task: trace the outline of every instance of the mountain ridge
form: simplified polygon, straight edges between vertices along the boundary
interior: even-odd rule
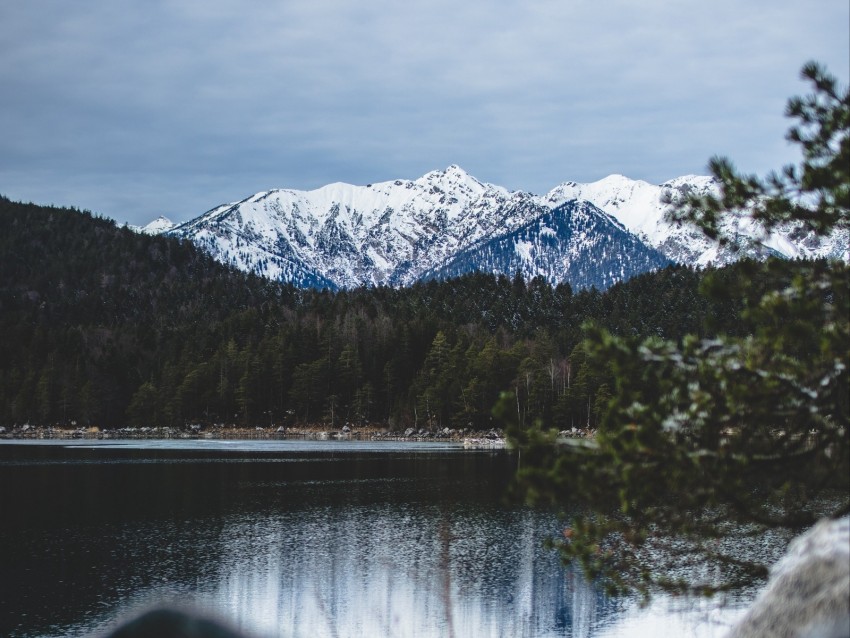
[[[620,237],[636,236],[638,243],[629,239],[619,252],[609,248],[603,255],[573,245],[573,254],[584,251],[585,259],[610,261],[601,271],[620,272],[617,282],[643,272],[627,254],[643,243],[641,250],[656,250],[670,262],[698,266],[730,263],[741,257],[775,254],[790,258],[832,256],[846,259],[847,239],[802,237],[791,226],[767,235],[743,215],[727,220],[727,230],[750,241],[751,247],[736,253],[709,240],[692,227],[672,225],[665,220],[666,197],[717,192],[717,184],[708,176],[685,175],[657,185],[616,174],[588,184],[564,182],[542,196],[482,182],[454,163],[445,169],[432,171],[414,180],[394,180],[360,186],[336,182],[310,191],[279,189],[258,192],[240,201],[218,206],[187,222],[169,227],[160,221],[161,232],[188,239],[224,263],[273,279],[303,286],[337,288],[380,285],[404,286],[438,272],[454,272],[460,254],[484,270],[495,272],[501,264],[519,265],[524,276],[535,276],[532,261],[518,259],[516,245],[512,255],[492,254],[490,263],[470,255],[476,246],[501,244],[500,253],[511,250],[502,239],[569,202],[587,201],[606,214],[607,222],[600,222],[599,232]],[[569,260],[563,260],[558,267],[550,261],[546,274],[551,283],[568,280]],[[605,287],[616,282],[602,278],[579,285]],[[562,241],[573,233],[562,226]],[[144,228],[151,233],[156,222]]]
[[[451,278],[473,271],[501,274],[521,272],[529,279],[541,277],[554,286],[566,280],[573,288],[588,288],[593,286],[604,289],[635,274],[660,268],[673,263],[656,250],[647,246],[620,224],[612,223],[612,218],[590,202],[573,200],[554,208],[512,232],[486,241],[481,245],[462,251],[432,273],[425,273],[424,278]]]

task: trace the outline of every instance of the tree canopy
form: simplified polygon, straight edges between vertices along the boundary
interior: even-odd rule
[[[171,238],[142,235],[80,211],[15,203],[0,197],[0,424],[9,431],[25,424],[59,427],[135,428],[316,425],[326,427],[377,425],[394,431],[497,428],[491,409],[503,390],[515,391],[514,412],[524,425],[541,419],[562,429],[597,428],[611,381],[605,368],[592,367],[581,344],[581,323],[592,318],[615,334],[679,340],[689,332],[705,336],[748,329],[738,301],[717,305],[697,292],[708,272],[677,265],[642,275],[608,289],[573,292],[569,285],[550,286],[545,280],[474,273],[457,279],[423,282],[401,290],[382,287],[342,291],[301,290],[245,274],[219,264],[191,244]],[[719,281],[737,281],[746,262],[716,272]]]
[[[565,560],[579,562],[589,576],[604,578],[613,592],[636,589],[648,596],[655,588],[708,594],[746,584],[766,575],[765,541],[776,546],[824,516],[835,517],[848,513],[850,494],[848,372],[850,361],[848,266],[842,261],[792,262],[770,260],[735,270],[738,281],[712,273],[703,280],[702,293],[718,305],[740,301],[745,329],[735,334],[721,330],[713,336],[690,334],[676,340],[653,336],[616,335],[598,325],[588,325],[583,347],[590,366],[605,370],[612,380],[594,441],[562,441],[544,421],[531,429],[513,428],[513,436],[524,456],[516,487],[530,501],[556,503],[573,517],[556,543]],[[811,62],[801,71],[814,93],[789,100],[786,114],[796,121],[786,137],[802,149],[801,163],[763,178],[739,174],[728,159],[712,158],[710,168],[719,185],[718,195],[688,196],[672,202],[671,220],[696,224],[706,235],[733,247],[737,239],[723,223],[733,217],[751,217],[768,230],[779,225],[791,225],[801,233],[847,233],[850,216],[850,97],[824,69]]]

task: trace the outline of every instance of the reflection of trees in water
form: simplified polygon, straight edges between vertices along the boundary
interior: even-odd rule
[[[499,497],[513,462],[508,454],[430,451],[379,453],[247,456],[219,451],[201,452],[202,442],[189,451],[144,449],[138,446],[99,452],[50,445],[25,450],[0,447],[0,469],[8,485],[26,487],[0,494],[2,525],[0,596],[5,614],[0,614],[0,635],[96,635],[154,605],[186,604],[261,636],[367,636],[448,635],[448,617],[456,636],[588,636],[624,618],[622,604],[606,598],[577,573],[560,567],[555,553],[543,548],[543,540],[561,529],[552,516],[503,504]]]
[[[251,521],[238,521],[222,531],[223,559],[208,602],[244,627],[264,635],[399,636],[436,632],[445,635],[507,636],[552,635],[589,636],[618,606],[573,571],[562,567],[554,553],[543,548],[543,539],[556,529],[552,518],[526,510],[511,511],[473,507],[444,509],[438,506],[374,505],[312,510]]]

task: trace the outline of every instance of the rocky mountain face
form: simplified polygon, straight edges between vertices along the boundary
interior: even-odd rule
[[[527,278],[542,276],[553,283],[568,282],[576,288],[594,286],[601,288],[671,262],[691,264],[725,263],[740,256],[725,252],[693,230],[665,223],[663,195],[695,189],[702,192],[716,187],[709,177],[685,176],[657,186],[615,175],[591,184],[565,182],[542,197],[481,182],[455,165],[414,180],[399,180],[361,186],[337,183],[311,191],[275,190],[258,193],[242,201],[220,206],[188,222],[172,227],[160,219],[145,228],[145,232],[165,232],[189,239],[224,263],[277,280],[310,287],[347,288],[363,285],[408,285],[422,278],[452,276],[475,270],[513,275],[518,269]],[[760,239],[759,254],[773,252],[789,257],[846,256],[848,239],[825,242],[794,236],[792,228],[764,237],[747,220],[732,220],[736,233]]]
[[[803,233],[796,225],[784,225],[770,233],[743,216],[729,216],[720,227],[729,235],[740,238],[743,247],[736,252],[718,245],[690,226],[671,224],[664,219],[669,205],[664,202],[692,193],[699,195],[717,194],[717,184],[711,177],[692,175],[680,177],[658,185],[617,175],[612,175],[599,181],[587,184],[565,182],[548,193],[544,200],[553,206],[576,199],[590,201],[620,221],[626,228],[657,249],[674,262],[696,266],[728,264],[744,256],[761,257],[773,254],[787,258],[814,258],[827,257],[848,260],[848,235],[846,231],[836,233],[827,240]]]
[[[509,234],[552,209],[534,196],[479,182],[455,165],[445,170],[431,172],[416,180],[399,180],[364,186],[332,184],[313,191],[278,190],[259,193],[243,201],[214,209],[200,217],[173,229],[171,233],[188,238],[223,262],[273,278],[302,285],[344,288],[362,285],[407,285],[432,272],[463,251],[484,241]]]
[[[574,288],[606,288],[635,274],[663,267],[671,262],[662,253],[648,246],[601,210],[589,202],[572,200],[548,211],[515,231],[485,241],[464,250],[433,271],[426,273],[425,277],[447,278],[474,271],[508,274],[520,271],[528,278],[541,276],[554,285],[566,281]]]

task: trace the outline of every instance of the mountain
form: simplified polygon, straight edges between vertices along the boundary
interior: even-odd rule
[[[174,228],[170,234],[188,238],[223,262],[276,279],[303,285],[347,288],[362,285],[409,285],[479,241],[510,233],[547,212],[551,209],[529,193],[513,192],[477,180],[455,165],[445,170],[431,172],[416,180],[399,180],[361,186],[336,183],[313,191],[277,190],[259,193],[242,201],[215,208],[200,217]]]
[[[445,278],[459,276],[472,270],[497,274],[521,271],[529,277],[541,276],[553,285],[567,280],[574,288],[592,288],[605,289],[638,273],[645,272],[666,266],[672,263],[658,251],[647,246],[615,220],[591,203],[584,201],[570,201],[547,212],[513,232],[491,239],[464,250],[431,273],[426,273],[426,278]]]
[[[665,222],[665,197],[716,191],[713,178],[689,175],[658,185],[614,175],[590,184],[565,182],[542,197],[481,182],[454,164],[443,171],[433,171],[416,180],[398,180],[362,186],[336,183],[311,191],[282,189],[260,192],[241,201],[220,206],[188,222],[170,228],[160,221],[165,233],[190,240],[223,263],[276,280],[290,282],[301,287],[349,288],[364,285],[408,285],[423,278],[459,274],[475,268],[512,275],[517,268],[528,278],[541,273],[551,281],[566,280],[574,286],[607,286],[663,263],[658,256],[647,257],[651,248],[671,262],[698,266],[729,263],[743,256],[826,257],[847,258],[848,233],[825,240],[803,235],[797,227],[783,227],[768,235],[744,216],[726,221],[730,233],[750,241],[747,248],[734,254],[687,226]],[[597,238],[581,228],[568,229],[564,224],[582,224],[589,212],[583,208],[581,216],[551,217],[553,211],[574,201],[587,201],[608,215],[591,225],[606,237]],[[516,233],[536,222],[538,230],[559,228],[557,242],[521,239]],[[526,243],[536,247],[534,254],[522,255]],[[580,266],[579,259],[594,261]],[[621,242],[617,247],[606,236]]]
[[[720,227],[729,235],[744,240],[745,247],[737,252],[721,247],[690,226],[671,224],[664,219],[669,206],[664,200],[681,197],[691,193],[701,195],[718,193],[718,185],[712,177],[687,175],[656,185],[618,175],[611,175],[599,181],[587,184],[568,182],[559,185],[546,195],[545,200],[551,207],[576,199],[589,201],[613,216],[632,232],[676,263],[699,266],[728,264],[743,256],[760,257],[773,254],[787,258],[805,258],[812,259],[824,257],[848,260],[848,234],[846,230],[837,232],[825,239],[803,233],[799,225],[785,224],[769,233],[742,214],[727,217]]]
[[[678,266],[659,269],[606,289],[573,294],[568,286],[551,287],[541,276],[522,286],[511,278],[478,272],[439,282],[439,272],[408,287],[362,288],[340,295],[283,285],[223,265],[186,240],[139,233],[103,218],[75,210],[16,203],[0,196],[0,351],[0,427],[42,426],[118,428],[186,428],[189,424],[254,426],[320,424],[327,429],[370,422],[401,432],[410,427],[491,429],[493,407],[504,390],[514,388],[527,422],[543,419],[560,429],[595,420],[594,399],[605,377],[583,365],[573,367],[572,387],[582,395],[567,395],[566,361],[584,335],[580,327],[589,319],[617,334],[681,339],[685,334],[749,334],[755,327],[741,312],[741,299],[719,305],[697,293],[706,273]],[[625,229],[590,204],[571,202],[517,227],[508,236],[486,238],[462,253],[480,268],[513,268],[526,261],[543,277],[566,265],[592,268],[609,262],[611,250],[628,259],[633,249],[621,249]],[[723,282],[740,279],[733,266],[712,272]],[[788,261],[787,275],[778,282],[781,291],[800,265]],[[603,277],[620,277],[621,270],[602,271]],[[772,268],[764,285],[778,283]],[[568,277],[598,276],[581,270]],[[585,234],[594,237],[585,253]]]
[[[139,226],[128,224],[127,227],[134,232],[151,235],[156,235],[165,234],[175,226],[173,222],[164,216],[160,216],[144,226]]]

